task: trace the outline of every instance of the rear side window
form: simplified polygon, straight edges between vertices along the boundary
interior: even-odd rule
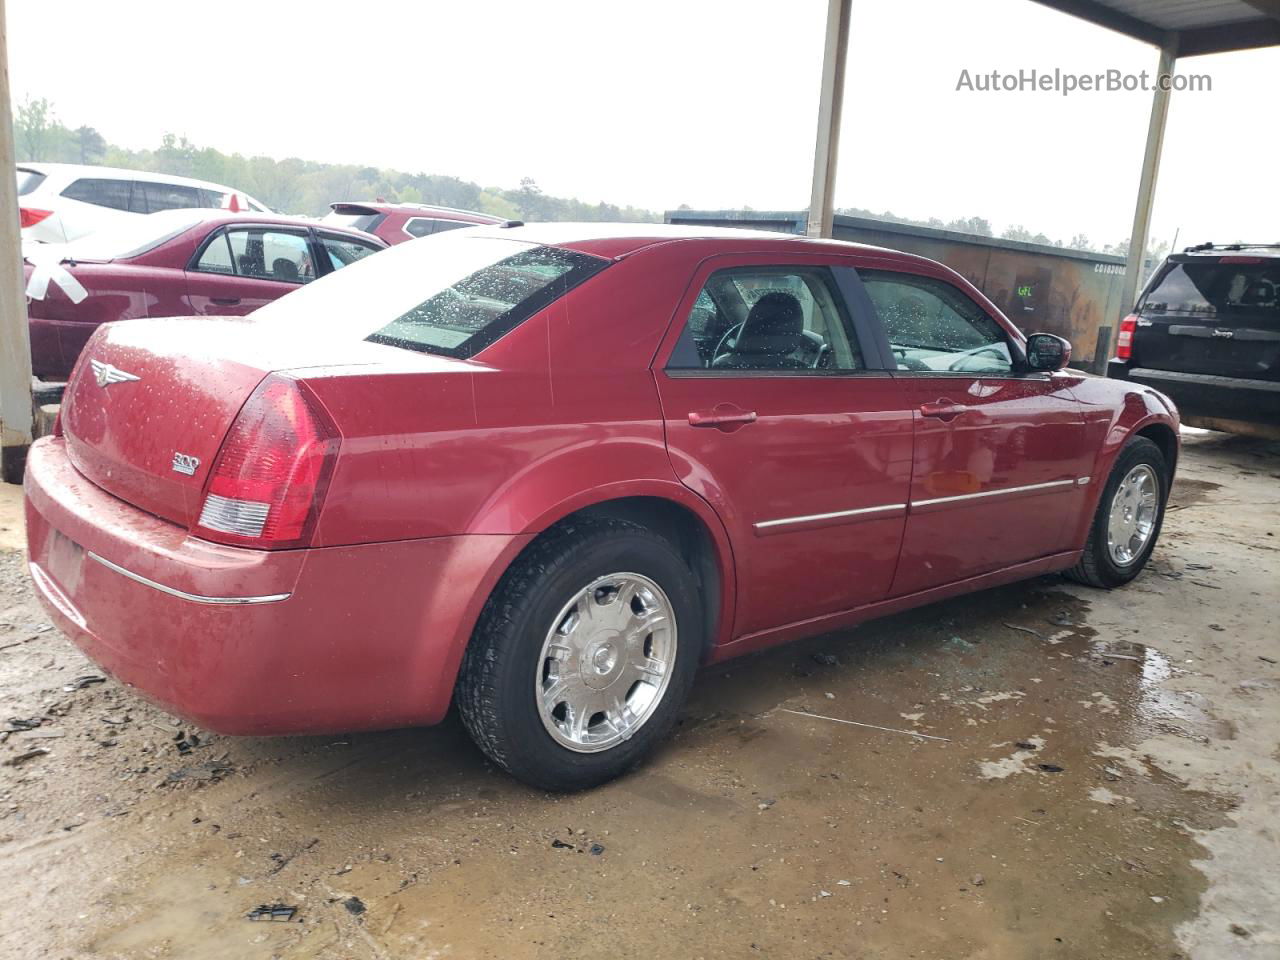
[[[68,198],[95,205],[129,212],[133,185],[129,180],[89,178],[80,178],[69,185],[62,191],[61,195]]]
[[[681,337],[666,367],[670,370],[713,370],[723,374],[733,371],[763,371],[817,374],[865,369],[856,340],[852,336],[829,271],[823,266],[756,266],[721,269],[710,276],[697,297]]]
[[[418,351],[465,358],[470,357],[607,265],[608,261],[582,253],[544,246],[525,249],[474,270],[405,312],[365,339]]]
[[[1167,315],[1212,317],[1223,315],[1245,314],[1280,319],[1280,262],[1259,259],[1258,263],[1218,262],[1174,263],[1145,296],[1141,310],[1144,315]]]
[[[194,208],[205,206],[203,192],[198,188],[188,186],[144,181],[138,181],[135,185],[135,191],[140,189],[145,200],[146,212],[151,213],[164,210]]]
[[[22,196],[33,192],[46,178],[45,174],[32,170],[19,167],[16,172],[17,180],[17,195]]]

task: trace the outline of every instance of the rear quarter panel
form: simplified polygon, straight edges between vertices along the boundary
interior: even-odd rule
[[[321,544],[467,534],[515,534],[540,531],[568,513],[597,501],[661,490],[684,493],[666,455],[661,413],[649,365],[691,272],[687,258],[674,244],[613,264],[467,362],[434,363],[435,370],[412,371],[417,362],[433,367],[431,360],[406,352],[405,369],[335,374],[301,372],[338,423],[344,442],[316,534]]]

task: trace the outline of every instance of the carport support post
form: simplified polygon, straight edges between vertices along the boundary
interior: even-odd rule
[[[16,183],[14,175],[15,159],[7,58],[7,31],[4,0],[0,0],[0,459],[4,482],[20,483],[27,450],[32,441],[33,409],[31,386],[31,360],[24,289]]]
[[[849,25],[852,0],[828,0],[828,8],[811,199],[808,218],[807,235],[811,237],[830,237],[832,233],[833,200],[848,42]]]
[[[1146,249],[1149,236],[1150,220],[1169,106],[1170,90],[1161,88],[1162,79],[1172,75],[1176,61],[1177,51],[1177,37],[1171,37],[1161,49],[1145,149],[1138,194],[1127,258],[1121,302],[1122,315],[1126,314],[1134,307],[1146,257]]]

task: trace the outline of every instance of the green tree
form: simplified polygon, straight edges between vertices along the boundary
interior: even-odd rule
[[[74,131],[73,141],[77,154],[78,163],[89,165],[102,163],[107,151],[107,145],[104,137],[93,127],[82,125]]]

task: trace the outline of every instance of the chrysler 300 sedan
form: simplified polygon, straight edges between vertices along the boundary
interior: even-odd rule
[[[358,262],[242,319],[136,320],[105,325],[91,339],[68,387],[57,433],[31,448],[26,480],[30,573],[55,623],[105,669],[149,698],[214,730],[235,734],[341,731],[437,723],[454,701],[480,749],[509,772],[544,789],[582,789],[624,772],[669,731],[701,665],[947,597],[1057,570],[1099,587],[1118,587],[1138,575],[1156,543],[1179,448],[1175,408],[1155,389],[1066,370],[1070,346],[1049,334],[1025,337],[967,281],[936,262],[888,250],[755,232],[625,225],[510,224],[430,237]]]

